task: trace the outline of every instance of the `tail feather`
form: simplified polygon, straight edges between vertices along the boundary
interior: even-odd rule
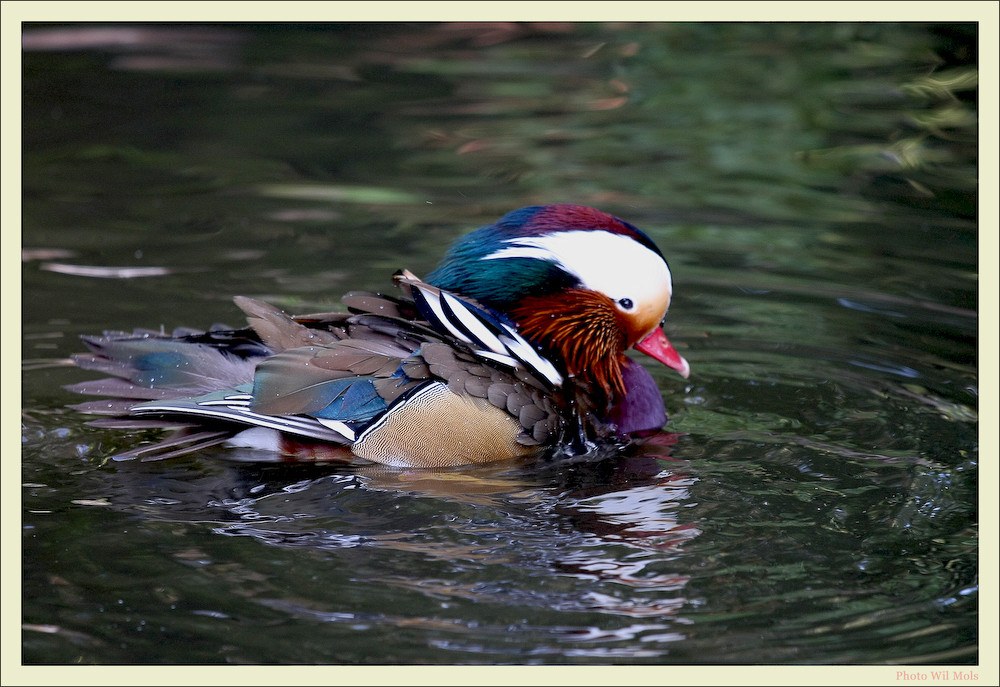
[[[142,430],[157,429],[164,429],[175,430],[199,427],[200,425],[168,419],[157,419],[151,418],[136,419],[115,417],[113,418],[104,418],[88,421],[87,425],[108,429]]]
[[[139,459],[142,463],[163,460],[182,455],[223,443],[234,434],[230,431],[208,431],[192,432],[186,428],[179,430],[173,435],[154,444],[142,446],[115,455],[111,458],[116,461],[123,461]]]
[[[253,412],[250,408],[251,398],[249,394],[230,394],[224,391],[209,394],[196,398],[173,399],[165,401],[153,401],[134,406],[131,410],[133,415],[163,415],[183,417],[189,419],[200,418],[204,421],[229,423],[237,425],[266,427],[272,429],[313,439],[343,444],[349,442],[350,438],[315,419],[306,415],[269,415]]]
[[[172,398],[178,395],[177,391],[167,388],[139,386],[119,377],[111,377],[86,381],[63,387],[68,390],[83,395],[96,395],[113,397],[119,399],[130,399],[134,401],[157,400]],[[95,409],[100,408],[95,401]]]
[[[82,393],[118,395],[128,398],[145,398],[150,400],[170,397],[198,395],[221,388],[233,388],[252,382],[254,369],[263,356],[238,356],[229,354],[221,347],[180,339],[112,333],[101,337],[83,337],[84,341],[93,353],[79,356],[75,360],[81,368],[105,373],[129,382],[137,388],[132,388],[127,384],[98,380],[77,385],[74,389]]]
[[[327,345],[340,339],[332,332],[308,327],[298,322],[279,309],[267,303],[246,297],[238,296],[233,299],[235,304],[246,313],[248,323],[264,343],[275,352],[306,346]]]

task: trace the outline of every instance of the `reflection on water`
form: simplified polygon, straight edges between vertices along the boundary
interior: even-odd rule
[[[32,664],[107,663],[974,663],[978,660],[977,77],[975,25],[797,24],[517,24],[25,27],[22,296],[23,660]],[[562,456],[442,472],[267,463],[249,451],[216,449],[156,463],[108,461],[108,457],[156,438],[87,426],[61,387],[83,379],[67,362],[83,332],[239,322],[232,295],[258,296],[293,312],[329,310],[348,289],[386,289],[396,268],[427,273],[454,237],[517,206],[577,201],[620,214],[647,230],[668,255],[676,284],[668,328],[694,370],[686,383],[656,372],[671,419],[666,432],[619,455]]]
[[[223,547],[193,544],[186,535],[169,547],[169,557],[201,578],[206,575],[253,605],[289,618],[382,633],[403,627],[442,636],[432,642],[443,650],[496,656],[510,623],[471,621],[458,609],[469,606],[530,614],[534,621],[516,620],[517,630],[571,646],[532,647],[524,656],[655,657],[651,644],[683,639],[686,576],[670,568],[683,543],[698,534],[697,528],[678,520],[677,509],[692,505],[686,489],[692,479],[676,473],[668,451],[646,447],[640,454],[578,463],[577,486],[565,492],[517,466],[489,466],[442,472],[374,468],[331,473],[313,466],[279,467],[231,461],[224,451],[213,462],[127,463],[102,477],[97,488],[106,496],[76,500],[74,505],[119,513],[128,520],[140,515],[139,529],[160,530],[162,523],[190,535],[193,528],[225,537],[247,538],[278,550],[264,558],[292,563],[302,555],[326,561],[327,572],[363,579],[366,587],[432,603],[436,610],[426,617],[350,603],[324,582],[323,592],[311,598],[280,591],[285,585],[255,562],[227,560]],[[223,604],[188,609],[193,616],[231,620]],[[177,574],[157,573],[145,581],[165,592],[176,584]],[[594,613],[619,619],[612,623],[586,621]],[[597,469],[603,479],[582,483],[590,469]],[[36,498],[49,484],[25,485]],[[470,621],[476,629],[477,642],[467,642]],[[545,617],[565,619],[548,625]]]

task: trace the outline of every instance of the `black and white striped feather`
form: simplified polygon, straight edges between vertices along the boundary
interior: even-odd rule
[[[420,311],[437,330],[449,333],[470,346],[474,354],[513,369],[525,369],[553,388],[562,386],[564,378],[551,361],[545,358],[510,325],[502,321],[487,310],[468,300],[408,276],[397,276],[397,282],[409,286],[411,294]]]

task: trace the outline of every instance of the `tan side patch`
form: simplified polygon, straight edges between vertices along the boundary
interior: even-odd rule
[[[442,383],[435,383],[392,409],[377,423],[361,434],[352,449],[357,456],[382,464],[404,467],[445,467],[505,460],[530,453],[534,448],[519,444],[515,438],[524,428],[512,417],[483,399],[457,395]]]

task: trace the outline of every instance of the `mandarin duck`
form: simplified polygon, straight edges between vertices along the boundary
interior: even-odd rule
[[[590,207],[564,204],[521,208],[460,238],[425,281],[404,270],[394,274],[397,295],[351,291],[342,300],[348,311],[291,316],[268,304],[241,296],[234,302],[247,316],[248,327],[237,329],[114,332],[82,337],[91,352],[73,357],[79,367],[112,375],[66,387],[76,392],[115,397],[72,406],[80,411],[115,416],[91,423],[110,427],[180,427],[175,437],[119,454],[116,458],[160,459],[220,443],[278,452],[287,460],[357,460],[402,467],[444,467],[509,459],[556,446],[583,452],[604,442],[625,442],[660,429],[667,421],[662,396],[649,371],[625,353],[634,348],[688,377],[689,366],[660,328],[672,296],[671,272],[661,252],[645,233],[625,221]]]

